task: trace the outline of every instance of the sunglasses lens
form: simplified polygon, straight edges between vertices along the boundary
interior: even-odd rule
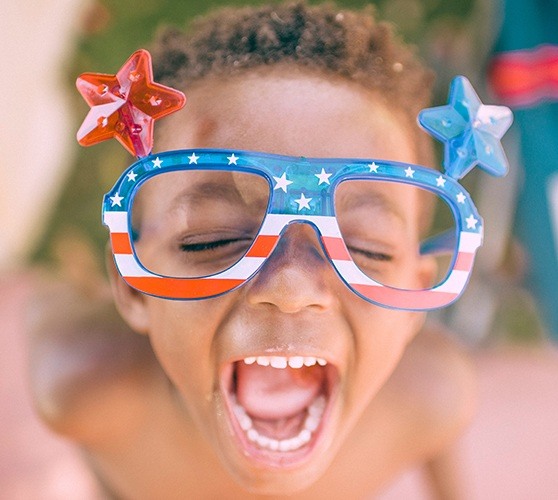
[[[132,226],[134,251],[142,265],[150,272],[168,277],[189,278],[208,276],[221,272],[231,267],[243,257],[252,244],[260,228],[266,213],[269,197],[269,184],[265,178],[256,174],[231,171],[199,170],[185,170],[164,172],[149,179],[139,186],[132,204]]]
[[[435,193],[407,183],[372,180],[347,180],[340,183],[335,192],[335,210],[340,229],[351,258],[362,273],[381,284],[400,289],[413,290],[429,289],[443,282],[449,273],[456,253],[457,227],[453,212],[447,203]]]

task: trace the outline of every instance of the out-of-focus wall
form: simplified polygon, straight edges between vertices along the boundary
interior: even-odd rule
[[[50,209],[70,165],[69,145],[75,134],[70,129],[74,126],[66,97],[68,90],[63,71],[81,15],[88,4],[87,0],[21,0],[4,2],[0,19],[0,66],[2,73],[0,84],[1,105],[0,110],[0,272],[20,264],[41,233],[41,228],[50,215]]]

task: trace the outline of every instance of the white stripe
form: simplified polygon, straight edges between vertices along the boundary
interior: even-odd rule
[[[252,275],[258,268],[262,264],[265,259],[256,257],[245,257],[234,266],[220,274],[208,277],[204,279],[245,279]],[[126,277],[162,277],[142,269],[136,262],[133,255],[129,254],[115,254],[114,256],[119,270],[122,275]]]
[[[328,237],[341,237],[340,231],[335,217],[331,216],[302,215],[294,214],[268,214],[262,227],[260,234],[265,235],[279,235],[282,229],[291,221],[308,221],[314,223],[319,229],[323,236]]]
[[[352,261],[342,260],[334,260],[335,267],[337,268],[343,277],[346,281],[352,284],[359,285],[364,285],[377,286],[382,287],[383,285],[373,280],[363,273]]]
[[[467,283],[470,273],[467,271],[458,270],[454,270],[449,276],[447,280],[439,286],[434,288],[432,291],[436,292],[459,293],[463,290]]]
[[[125,277],[159,277],[141,268],[136,262],[133,255],[129,254],[115,254],[114,256],[119,272]]]
[[[104,214],[104,223],[109,227],[111,232],[122,233],[128,233],[128,212],[116,211],[106,211]]]
[[[261,266],[265,259],[258,257],[245,257],[232,267],[220,274],[208,277],[207,279],[246,279],[249,277]]]
[[[459,252],[473,253],[477,248],[481,246],[482,242],[482,234],[464,231],[461,231],[460,235],[459,246]]]
[[[334,260],[335,265],[347,282],[356,285],[365,285],[382,287],[383,285],[366,276],[352,261]],[[460,293],[466,285],[469,275],[468,271],[462,271],[454,270],[445,282],[439,286],[432,289],[431,292],[435,292]]]

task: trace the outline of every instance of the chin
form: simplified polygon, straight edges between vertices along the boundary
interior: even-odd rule
[[[240,487],[247,492],[260,495],[286,496],[304,492],[308,489],[326,473],[328,464],[320,463],[287,472],[283,471],[263,471],[259,469],[253,470],[249,470],[236,464],[227,464],[228,471]]]

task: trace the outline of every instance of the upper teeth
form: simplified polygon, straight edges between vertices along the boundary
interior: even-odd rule
[[[288,357],[282,356],[255,356],[243,358],[244,363],[249,365],[255,363],[262,366],[269,366],[280,369],[285,368],[288,366],[292,368],[300,368],[303,366],[312,366],[317,363],[321,366],[325,366],[327,363],[326,359],[309,356],[292,356]]]

